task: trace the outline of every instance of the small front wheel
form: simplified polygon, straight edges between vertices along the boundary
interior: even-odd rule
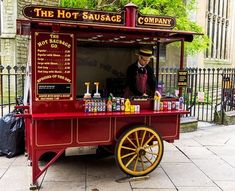
[[[139,126],[137,127],[133,127],[129,129],[120,136],[116,145],[115,151],[115,155],[116,161],[121,170],[125,173],[134,176],[142,176],[147,174],[153,171],[157,167],[160,162],[162,158],[163,152],[163,142],[159,134],[153,129],[149,127],[145,126]]]

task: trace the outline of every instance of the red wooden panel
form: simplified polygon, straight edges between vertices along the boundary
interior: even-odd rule
[[[170,115],[166,116],[155,116],[150,117],[150,126],[155,128],[162,137],[162,138],[166,140],[174,138],[178,138],[179,134],[179,115]]]
[[[43,120],[35,121],[35,130],[36,146],[59,146],[68,145],[72,144],[73,136],[73,122],[71,119],[67,119],[65,120]]]
[[[116,117],[114,123],[114,133],[115,139],[119,139],[118,138],[121,134],[126,129],[129,127],[137,125],[146,125],[147,123],[147,117],[143,116],[129,116],[127,117]]]
[[[77,143],[82,144],[95,144],[100,145],[104,143],[108,143],[111,142],[112,137],[111,126],[111,118],[107,118],[100,118],[82,119],[78,119],[77,122]]]

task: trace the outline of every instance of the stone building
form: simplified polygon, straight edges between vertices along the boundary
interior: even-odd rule
[[[233,53],[235,50],[235,32],[234,34],[235,26],[235,0],[197,0],[198,7],[193,19],[201,26],[202,26],[205,32],[210,39],[211,43],[209,48],[205,51],[193,57],[189,57],[187,65],[192,67],[219,68],[231,68],[235,66],[235,56]]]

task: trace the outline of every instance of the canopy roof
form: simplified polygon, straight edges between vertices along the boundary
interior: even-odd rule
[[[70,9],[54,7],[48,7],[32,5],[26,6],[23,10],[24,16],[29,20],[17,20],[17,34],[29,35],[32,30],[46,30],[54,32],[67,31],[72,32],[77,34],[77,40],[82,43],[106,43],[126,45],[139,45],[148,44],[153,45],[159,42],[168,43],[174,41],[184,41],[191,42],[194,35],[203,35],[195,32],[172,30],[175,25],[175,18],[167,16],[141,15],[143,14],[138,13],[137,8],[134,4],[129,4],[125,6],[125,10],[119,13],[87,10],[79,9]]]
[[[134,44],[154,44],[157,42],[161,42],[166,43],[179,40],[183,40],[188,42],[192,42],[194,35],[202,35],[201,33],[164,29],[160,29],[146,28],[119,26],[99,25],[79,23],[75,24],[71,23],[72,24],[57,22],[58,23],[46,21],[45,22],[36,20],[18,20],[17,33],[23,35],[29,35],[32,29],[46,29],[58,32],[61,31],[72,31],[77,33],[77,37],[78,41],[85,42],[101,43]]]

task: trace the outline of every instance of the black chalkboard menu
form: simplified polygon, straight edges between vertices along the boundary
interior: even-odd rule
[[[73,100],[73,77],[74,55],[74,34],[66,33],[39,32],[38,32],[35,32],[34,35],[34,49],[35,77],[35,101],[45,101],[68,100]]]
[[[187,86],[188,72],[187,70],[179,70],[178,73],[178,86]]]

